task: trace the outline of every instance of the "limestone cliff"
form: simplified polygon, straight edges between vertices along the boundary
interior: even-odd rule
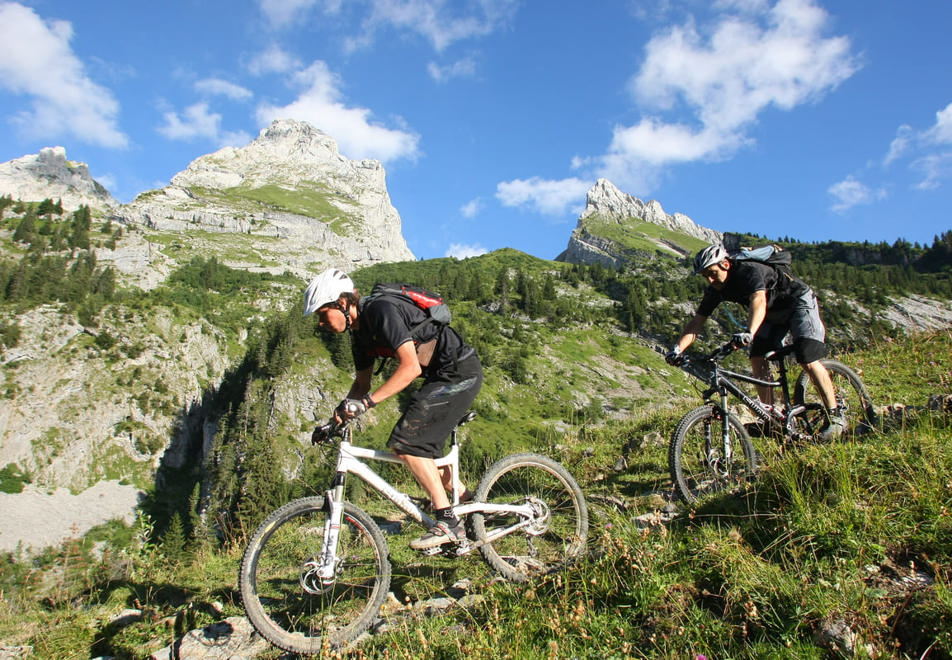
[[[28,155],[0,164],[0,196],[10,195],[14,201],[40,201],[47,198],[61,201],[65,211],[72,212],[84,204],[99,212],[114,210],[120,205],[105,188],[91,177],[86,164],[67,160],[65,148],[59,146],[42,149],[38,154]]]
[[[566,250],[556,260],[574,263],[592,263],[599,262],[616,267],[628,262],[637,254],[643,255],[658,252],[675,256],[685,256],[703,243],[718,242],[722,236],[719,232],[696,224],[687,216],[681,213],[667,214],[657,200],[645,202],[620,190],[608,180],[600,178],[587,194],[586,205],[571,236]]]
[[[303,275],[326,263],[349,268],[380,262],[414,260],[402,234],[401,218],[389,199],[383,166],[375,160],[349,160],[339,153],[335,140],[309,124],[292,120],[276,120],[248,145],[241,148],[228,147],[194,160],[186,169],[173,177],[169,186],[141,194],[114,214],[119,221],[167,231],[197,229],[212,232],[234,232],[278,241],[268,254],[278,261],[271,270],[289,269]]]

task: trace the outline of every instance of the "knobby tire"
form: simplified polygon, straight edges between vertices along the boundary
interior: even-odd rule
[[[838,361],[824,358],[821,363],[827,368],[836,391],[837,403],[844,408],[848,425],[842,437],[856,437],[872,432],[878,428],[878,419],[872,400],[861,378],[849,367]],[[802,371],[798,377],[794,391],[794,405],[804,405],[807,409],[798,416],[803,430],[811,435],[817,433],[826,420],[826,410],[806,371]]]
[[[539,520],[534,527],[520,529],[480,547],[482,555],[492,568],[510,581],[523,582],[534,576],[559,570],[585,554],[588,528],[588,511],[584,496],[576,481],[560,463],[540,455],[525,453],[506,457],[493,464],[480,480],[475,496],[477,502],[516,504],[529,503],[540,511],[547,513],[547,518]],[[484,542],[493,531],[518,523],[522,519],[514,514],[473,513],[471,517],[473,532],[477,541]]]
[[[340,562],[333,585],[322,586],[316,575],[307,573],[307,562],[317,560],[321,550],[327,513],[323,497],[306,497],[291,502],[274,511],[254,532],[244,553],[240,567],[239,586],[245,610],[255,629],[274,645],[293,653],[312,654],[344,645],[357,637],[372,624],[389,590],[391,571],[387,541],[369,515],[349,502],[344,502],[338,551]],[[312,578],[309,584],[322,593],[309,593],[301,584],[302,574]]]
[[[726,419],[730,435],[732,454],[730,461],[726,459],[723,452],[722,431],[725,421],[724,414],[716,406],[704,405],[689,412],[678,422],[669,444],[669,465],[670,475],[678,495],[685,502],[693,502],[706,495],[742,488],[755,479],[757,468],[757,457],[749,435],[741,422],[735,415],[728,413]]]

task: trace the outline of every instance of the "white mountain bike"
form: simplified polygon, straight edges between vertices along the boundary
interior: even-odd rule
[[[359,477],[427,530],[436,523],[412,497],[397,490],[369,467],[364,460],[403,464],[394,454],[351,445],[350,423],[328,424],[316,430],[314,442],[339,442],[337,467],[326,495],[297,499],[272,512],[252,535],[241,562],[239,584],[245,611],[256,630],[273,644],[290,652],[306,654],[349,643],[371,626],[389,590],[391,571],[387,539],[371,516],[344,498],[345,479],[349,473]],[[581,489],[568,471],[554,460],[534,453],[517,453],[494,462],[481,479],[471,502],[460,503],[458,427],[474,419],[472,410],[452,430],[450,451],[436,462],[438,467],[449,466],[454,486],[451,500],[455,514],[466,522],[467,539],[422,551],[426,555],[462,556],[478,549],[490,566],[511,581],[521,581],[559,569],[585,553],[588,527],[587,506]]]

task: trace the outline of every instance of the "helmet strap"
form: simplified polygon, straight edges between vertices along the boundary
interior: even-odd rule
[[[338,310],[342,312],[345,318],[345,331],[352,333],[350,310],[350,302],[348,301],[346,305],[342,305],[339,300],[335,302],[335,306]]]

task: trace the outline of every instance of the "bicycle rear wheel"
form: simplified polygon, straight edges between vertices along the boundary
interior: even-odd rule
[[[558,570],[582,556],[585,552],[588,527],[588,511],[583,493],[570,473],[559,463],[541,455],[526,453],[504,457],[491,466],[482,478],[475,494],[475,501],[487,503],[529,505],[535,515],[532,523],[480,547],[484,559],[509,581],[522,582],[533,576]],[[475,514],[470,516],[476,541],[483,542],[497,531],[522,522],[523,518],[515,514]]]
[[[244,553],[239,574],[239,586],[245,610],[255,629],[274,645],[294,653],[309,654],[342,645],[354,639],[371,625],[389,589],[391,573],[387,543],[378,527],[367,514],[349,502],[344,503],[337,556],[339,562],[334,580],[325,585],[316,573],[328,513],[322,497],[308,497],[293,501],[276,510],[255,531]]]
[[[740,420],[732,414],[724,414],[717,406],[705,405],[688,412],[679,422],[672,436],[669,446],[669,471],[678,495],[684,502],[693,502],[704,496],[719,492],[739,489],[755,479],[757,467],[757,459],[750,437]],[[728,432],[729,444],[729,456],[725,449],[722,432],[726,426]]]
[[[835,389],[838,406],[844,409],[847,425],[842,437],[857,437],[871,432],[878,427],[877,415],[870,396],[860,377],[851,368],[838,361],[824,358],[821,362],[829,373]],[[825,407],[806,371],[802,371],[797,380],[794,392],[794,405],[805,405],[805,411],[798,416],[804,432],[810,435],[816,434],[826,421]]]

